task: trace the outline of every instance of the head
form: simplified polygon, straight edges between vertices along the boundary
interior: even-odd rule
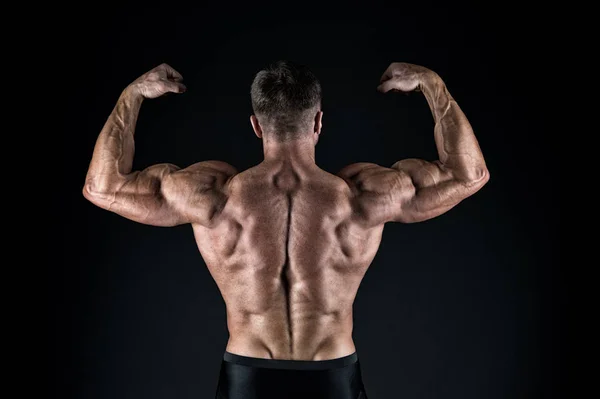
[[[283,60],[278,61],[257,73],[251,86],[251,100],[254,113],[251,117],[251,123],[255,133],[258,137],[273,143],[281,143],[296,140],[312,140],[316,146],[322,126],[321,95],[321,87],[317,78],[307,67]]]

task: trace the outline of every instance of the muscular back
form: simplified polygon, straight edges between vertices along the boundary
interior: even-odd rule
[[[379,246],[383,225],[369,226],[361,219],[349,185],[341,178],[314,167],[307,169],[292,167],[288,162],[261,164],[234,176],[225,188],[224,206],[210,228],[194,224],[194,230],[199,249],[226,302],[230,338],[227,349],[232,352],[254,357],[303,359],[314,360],[339,357],[352,353],[355,349],[352,342],[352,305],[360,283]]]

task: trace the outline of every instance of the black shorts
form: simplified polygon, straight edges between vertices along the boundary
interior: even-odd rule
[[[336,359],[315,361],[267,359],[242,356],[225,351],[222,361],[216,395],[216,399],[357,399],[367,399],[361,376],[360,366],[356,352],[350,355]]]

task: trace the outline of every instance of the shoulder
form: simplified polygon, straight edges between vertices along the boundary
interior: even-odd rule
[[[210,160],[196,163],[172,173],[164,180],[161,188],[164,195],[167,200],[185,220],[207,227],[212,226],[216,217],[224,208],[228,198],[228,188],[233,177],[237,175],[237,170],[226,162]]]
[[[209,161],[204,161],[193,164],[180,171],[196,172],[201,173],[209,173],[222,174],[230,176],[238,173],[238,170],[233,166],[223,161],[213,160],[207,160]]]
[[[408,182],[404,181],[409,177],[400,170],[394,168],[384,167],[374,163],[362,162],[345,166],[337,175],[342,178],[353,188],[361,192],[389,192],[389,190],[403,186]]]
[[[226,162],[213,160],[209,160],[196,163],[184,168],[177,170],[170,174],[169,178],[164,181],[164,189],[168,189],[179,192],[190,190],[197,194],[210,191],[214,189],[222,189],[238,172],[236,168]]]
[[[234,166],[222,161],[210,160],[196,163],[189,166],[176,172],[175,175],[181,179],[188,179],[200,182],[207,182],[222,183],[230,179],[238,173],[238,171]]]
[[[337,174],[337,176],[350,180],[355,178],[363,172],[370,169],[372,170],[380,166],[374,163],[364,162],[360,162],[358,163],[354,163],[346,166],[340,170]]]

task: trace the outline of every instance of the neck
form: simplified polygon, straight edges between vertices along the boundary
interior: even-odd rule
[[[315,144],[311,137],[281,142],[270,141],[268,137],[263,137],[264,161],[290,162],[292,165],[305,166],[315,165]]]

